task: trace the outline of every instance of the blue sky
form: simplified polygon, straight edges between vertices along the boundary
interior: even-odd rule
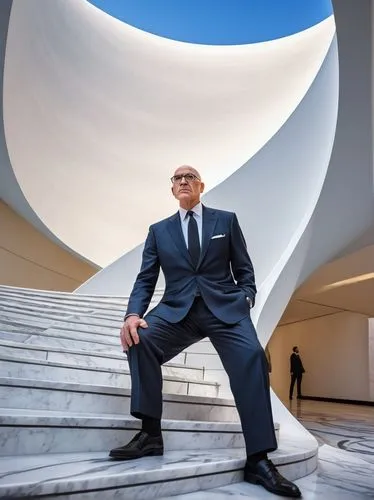
[[[90,2],[111,15],[143,30],[169,38],[182,41],[207,44],[238,44],[259,42],[283,37],[303,30],[321,21],[333,13],[331,0],[90,0]]]

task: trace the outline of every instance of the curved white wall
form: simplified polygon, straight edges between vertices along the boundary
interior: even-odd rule
[[[2,118],[0,121],[0,199],[4,200],[6,204],[13,208],[17,213],[23,217],[44,235],[64,249],[76,256],[78,255],[63,242],[56,237],[44,224],[30,205],[18,183],[14,171],[10,162],[5,136],[3,114],[3,99],[0,99],[0,115]],[[2,0],[0,3],[0,91],[2,97],[3,95],[4,64],[9,21],[12,4],[12,0]],[[88,260],[79,256],[80,260],[86,261]],[[94,265],[97,270],[99,266]]]
[[[104,266],[142,242],[149,224],[175,210],[168,179],[176,166],[187,163],[203,169],[208,188],[212,188],[239,168],[269,140],[285,122],[303,98],[320,67],[329,48],[335,30],[333,17],[301,33],[264,43],[234,46],[206,46],[177,42],[146,33],[108,16],[84,0],[40,0],[32,2],[13,0],[7,43],[4,78],[4,123],[7,147],[16,178],[28,202],[45,225],[68,246],[91,261]],[[152,210],[144,210],[145,200]]]

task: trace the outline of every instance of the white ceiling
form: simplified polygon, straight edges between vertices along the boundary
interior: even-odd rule
[[[361,250],[323,266],[317,271],[295,292],[279,323],[281,325],[297,322],[342,311],[352,311],[374,317],[374,245],[365,247]]]

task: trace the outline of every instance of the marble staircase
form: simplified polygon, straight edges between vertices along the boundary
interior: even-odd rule
[[[212,345],[203,340],[196,351],[183,352],[163,367],[164,387],[164,411],[162,425],[166,452],[164,457],[151,457],[127,463],[109,462],[106,451],[127,441],[139,429],[139,421],[129,416],[130,398],[130,378],[126,356],[120,350],[118,335],[127,299],[122,297],[89,296],[0,286],[0,498],[19,498],[28,497],[73,499],[88,498],[111,498],[148,499],[204,489],[239,481],[245,457],[244,444],[237,412],[233,400],[220,397],[220,385],[206,378],[206,372]],[[293,479],[304,476],[316,468],[317,450],[313,442],[296,442],[276,425],[279,448],[272,457],[284,474]],[[155,292],[153,303],[158,301],[162,291]]]

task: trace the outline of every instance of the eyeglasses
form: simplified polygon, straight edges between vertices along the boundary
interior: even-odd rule
[[[171,181],[174,185],[175,182],[177,184],[181,182],[183,178],[188,182],[192,182],[196,180],[198,180],[200,181],[199,177],[191,173],[188,173],[184,174],[178,174],[171,177]]]

